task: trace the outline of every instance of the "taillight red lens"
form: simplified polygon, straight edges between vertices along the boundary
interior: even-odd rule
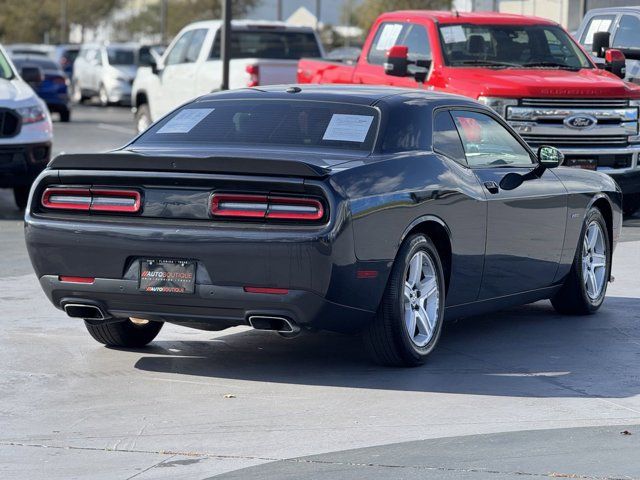
[[[268,197],[265,195],[251,195],[229,194],[213,194],[211,204],[211,213],[216,216],[255,218],[264,218],[268,208]]]
[[[260,83],[259,66],[254,64],[249,64],[245,66],[245,70],[249,77],[247,84],[248,87],[254,87],[259,86]]]
[[[321,202],[315,199],[307,198],[283,197],[269,197],[269,208],[265,218],[281,219],[304,220],[315,221],[321,219],[325,213]]]
[[[89,188],[47,188],[44,192],[41,201],[43,207],[50,209],[79,210],[89,211],[91,204],[91,193]]]
[[[92,196],[91,211],[121,212],[124,213],[135,213],[139,211],[141,206],[141,196],[139,192],[131,190],[132,191],[95,189],[91,189]]]
[[[74,188],[54,187],[45,189],[41,201],[43,207],[50,209],[94,211],[101,212],[136,213],[140,211],[141,205],[141,196],[139,192],[134,190],[122,190],[83,188]]]
[[[214,217],[229,217],[257,219],[261,218],[279,220],[317,221],[323,218],[325,213],[323,205],[318,199],[303,197],[286,197],[262,195],[222,194],[217,193],[212,196],[211,205],[211,212]]]

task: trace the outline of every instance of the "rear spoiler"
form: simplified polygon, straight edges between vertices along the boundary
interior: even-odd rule
[[[328,175],[330,170],[321,166],[296,160],[287,160],[267,158],[253,158],[222,156],[200,157],[155,156],[133,153],[97,153],[93,154],[62,154],[53,159],[47,166],[52,169],[97,170],[173,171],[178,172],[205,173],[245,174],[322,178]]]

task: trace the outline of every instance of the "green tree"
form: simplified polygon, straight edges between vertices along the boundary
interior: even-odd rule
[[[452,0],[364,0],[355,10],[354,16],[357,21],[357,25],[360,27],[367,32],[375,20],[381,13],[397,10],[449,10],[452,5]]]
[[[169,40],[181,29],[190,22],[201,20],[220,19],[222,14],[221,0],[168,0],[166,12],[166,35]],[[120,23],[117,27],[120,36],[134,36],[138,34],[160,33],[161,17],[161,9],[160,2],[147,5],[139,14]],[[258,5],[261,0],[232,0],[232,14],[234,18],[241,18]]]
[[[95,27],[102,21],[106,20],[115,8],[122,4],[125,0],[40,0],[37,4],[37,8],[33,7],[36,2],[31,2],[31,6],[25,5],[25,0],[0,0],[0,39],[3,43],[26,42],[42,42],[48,39],[51,42],[64,41],[68,36],[68,32],[62,32],[62,13],[66,11],[66,26],[67,30],[71,24],[79,25],[83,28]]]

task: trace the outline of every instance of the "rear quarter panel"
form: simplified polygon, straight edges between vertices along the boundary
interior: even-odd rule
[[[561,280],[569,271],[574,258],[586,213],[595,202],[602,199],[608,203],[612,212],[611,224],[613,243],[614,248],[620,236],[622,225],[622,195],[615,181],[609,176],[602,173],[567,167],[560,167],[553,170],[563,183],[568,191],[568,215],[565,239],[560,266],[556,277],[557,281]]]
[[[483,267],[486,232],[486,202],[480,185],[472,171],[432,153],[414,154],[396,155],[382,159],[374,160],[336,175],[333,179],[345,193],[348,198],[353,229],[356,257],[361,263],[379,266],[385,273],[384,279],[376,287],[372,295],[380,296],[386,284],[386,280],[399,248],[409,230],[424,220],[432,219],[442,224],[449,231],[452,251],[450,281],[446,305],[451,306],[476,300],[479,290]]]

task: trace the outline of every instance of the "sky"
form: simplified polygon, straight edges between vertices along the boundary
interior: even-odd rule
[[[347,0],[320,0],[321,6],[320,21],[334,25],[340,25],[343,7],[347,2]],[[248,16],[253,19],[277,20],[277,0],[262,0],[260,5]],[[283,8],[283,21],[302,5],[315,15],[316,0],[282,0]],[[353,6],[357,5],[362,0],[350,0]]]

